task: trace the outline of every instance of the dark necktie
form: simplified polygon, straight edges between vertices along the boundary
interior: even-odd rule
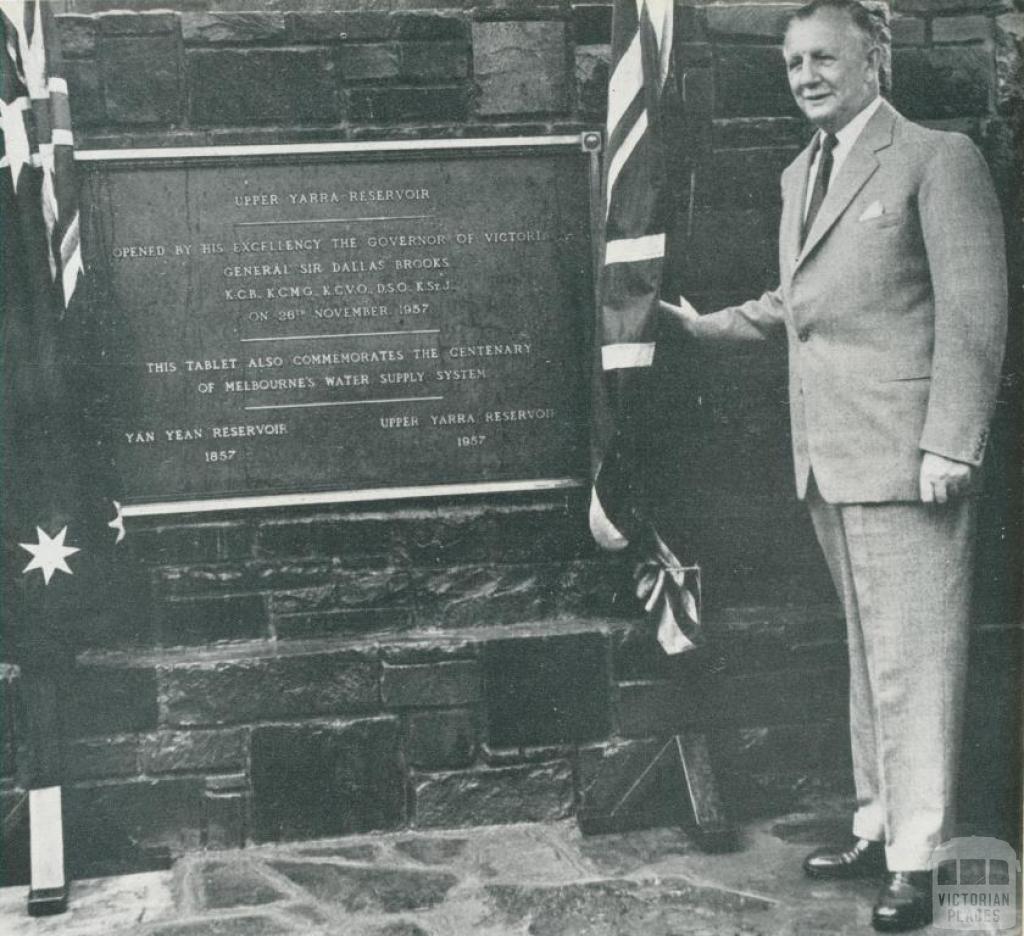
[[[814,183],[810,202],[802,229],[801,238],[801,247],[810,229],[827,192],[833,164],[833,151],[838,142],[837,138],[831,134],[825,134],[822,139],[816,177]]]

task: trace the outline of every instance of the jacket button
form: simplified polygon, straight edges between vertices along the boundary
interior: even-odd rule
[[[799,341],[803,342],[807,342],[811,335],[811,329],[808,327],[804,327],[799,330],[798,335]]]

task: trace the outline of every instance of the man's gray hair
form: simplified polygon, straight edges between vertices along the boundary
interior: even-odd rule
[[[863,35],[869,46],[880,47],[884,44],[884,21],[857,0],[813,0],[795,11],[790,19],[790,23],[808,19],[820,12],[833,11],[845,14]]]

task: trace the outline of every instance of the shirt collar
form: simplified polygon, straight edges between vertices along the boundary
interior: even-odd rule
[[[881,105],[883,98],[878,95],[843,127],[835,133],[838,142],[837,148],[847,151],[852,147],[864,129],[870,119]]]

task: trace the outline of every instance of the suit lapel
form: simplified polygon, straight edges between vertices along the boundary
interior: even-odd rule
[[[804,206],[806,202],[809,170],[815,146],[816,133],[811,142],[786,170],[783,177],[784,209],[780,231],[782,275],[788,277],[794,269],[800,250],[800,233]]]
[[[856,195],[878,168],[879,163],[875,153],[891,144],[895,118],[894,111],[884,102],[871,118],[855,143],[832,183],[804,243],[803,248],[793,264],[794,271],[805,260],[836,222]],[[804,192],[806,192],[806,172],[805,168]]]

